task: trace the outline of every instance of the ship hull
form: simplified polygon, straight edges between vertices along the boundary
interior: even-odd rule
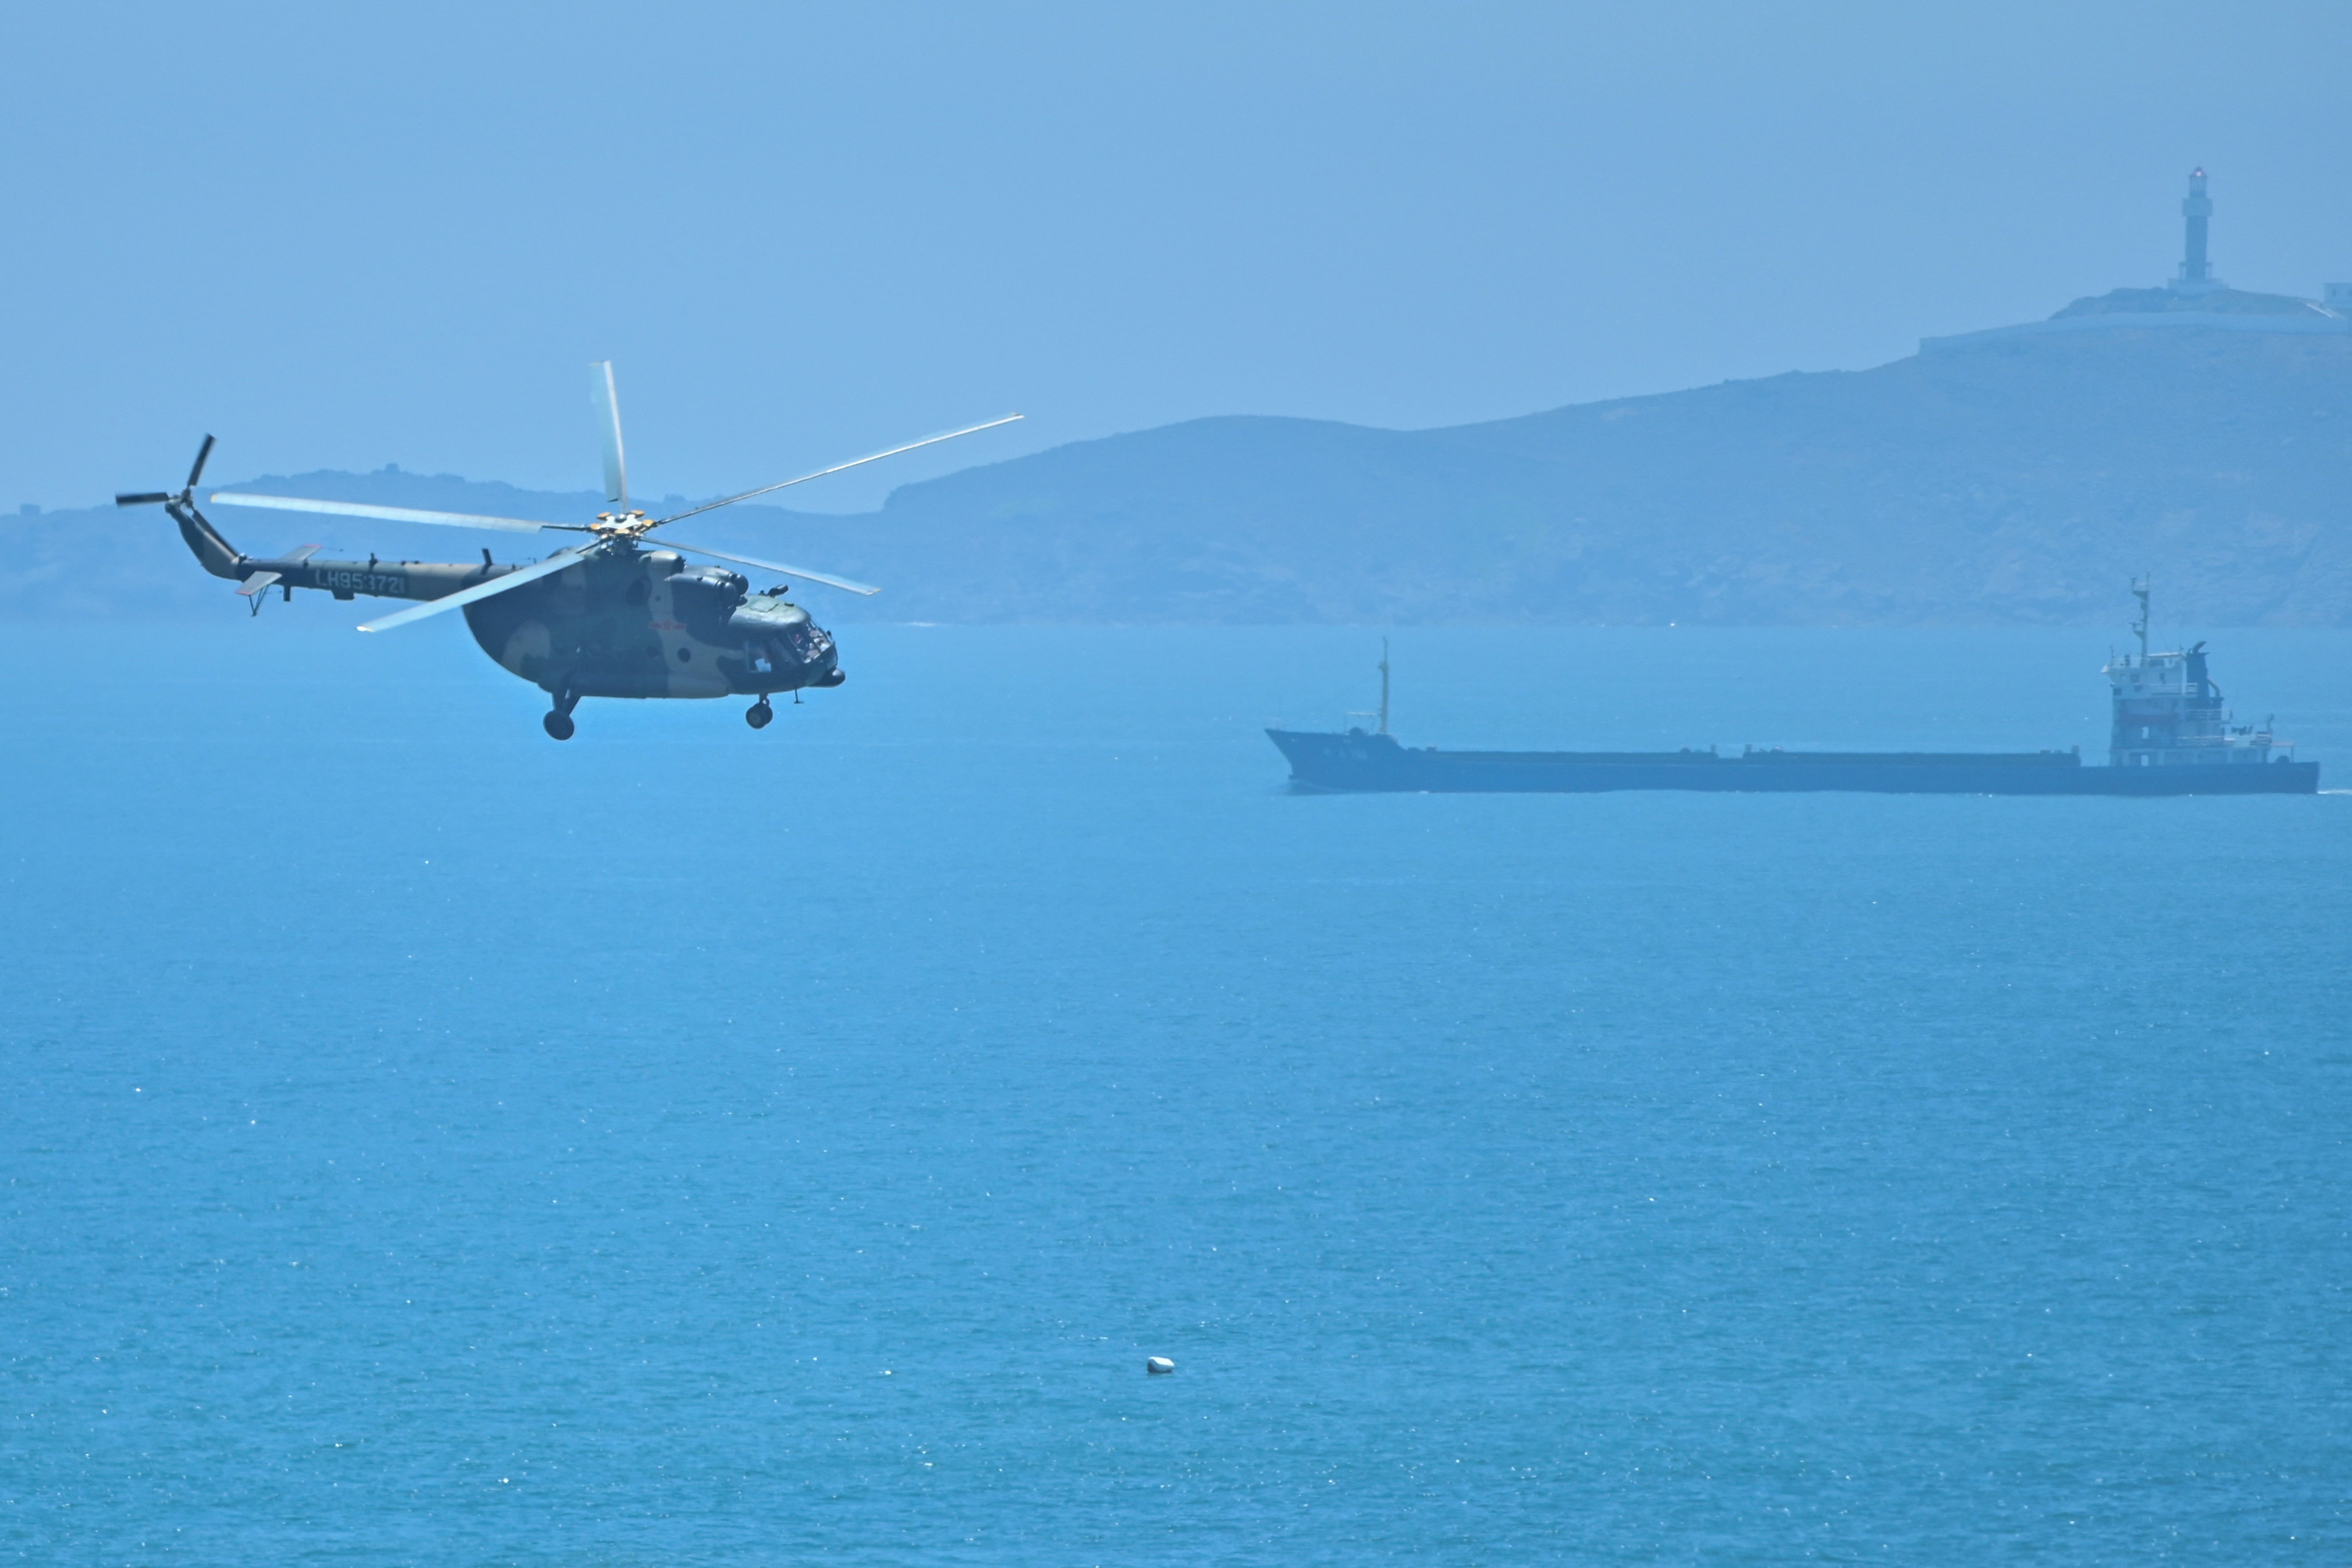
[[[1600,792],[1621,790],[2139,796],[2315,793],[2319,764],[2291,761],[2142,767],[2083,767],[2074,753],[1972,754],[1638,753],[1479,752],[1403,747],[1385,735],[1314,733],[1268,729],[1268,735],[1291,765],[1293,788],[1308,792]]]

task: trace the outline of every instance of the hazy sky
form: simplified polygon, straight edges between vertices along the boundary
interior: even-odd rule
[[[653,495],[740,487],[1011,408],[1031,422],[868,481],[825,480],[802,504],[846,510],[926,472],[1206,413],[1269,413],[1421,427],[1794,369],[1860,368],[1911,352],[1917,338],[2044,316],[2074,297],[2169,275],[2187,169],[2212,171],[2216,269],[2238,286],[2308,294],[2352,269],[2352,5],[15,5],[5,15],[5,414],[0,504],[86,505],[118,488],[175,483],[203,431],[224,439],[214,476],[385,464],[572,490],[594,482],[583,363],[616,360],[637,489]]]

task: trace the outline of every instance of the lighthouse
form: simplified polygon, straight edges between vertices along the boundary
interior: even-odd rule
[[[2174,293],[2185,295],[2200,295],[2225,289],[2228,286],[2212,276],[2208,253],[2208,227],[2213,206],[2207,193],[2207,175],[2201,166],[2190,172],[2188,194],[2181,205],[2185,224],[2184,256],[2179,277],[2169,285]]]

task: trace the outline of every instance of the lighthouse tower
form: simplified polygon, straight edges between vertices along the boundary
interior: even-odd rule
[[[2188,194],[2181,204],[2185,222],[2184,256],[2179,276],[2168,287],[2179,295],[2198,295],[2224,290],[2228,285],[2212,276],[2208,255],[2208,227],[2213,206],[2207,193],[2207,174],[2200,166],[2190,172]]]

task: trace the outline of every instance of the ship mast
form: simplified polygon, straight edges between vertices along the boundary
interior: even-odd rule
[[[1385,737],[1389,732],[1390,690],[1389,641],[1385,636],[1382,641],[1383,656],[1379,667],[1381,681],[1381,698],[1378,720],[1378,733]]]
[[[2145,664],[2148,655],[2148,641],[2150,580],[2144,576],[2133,580],[2131,591],[2139,602],[2138,614],[2131,628],[2138,640],[2141,664]]]

